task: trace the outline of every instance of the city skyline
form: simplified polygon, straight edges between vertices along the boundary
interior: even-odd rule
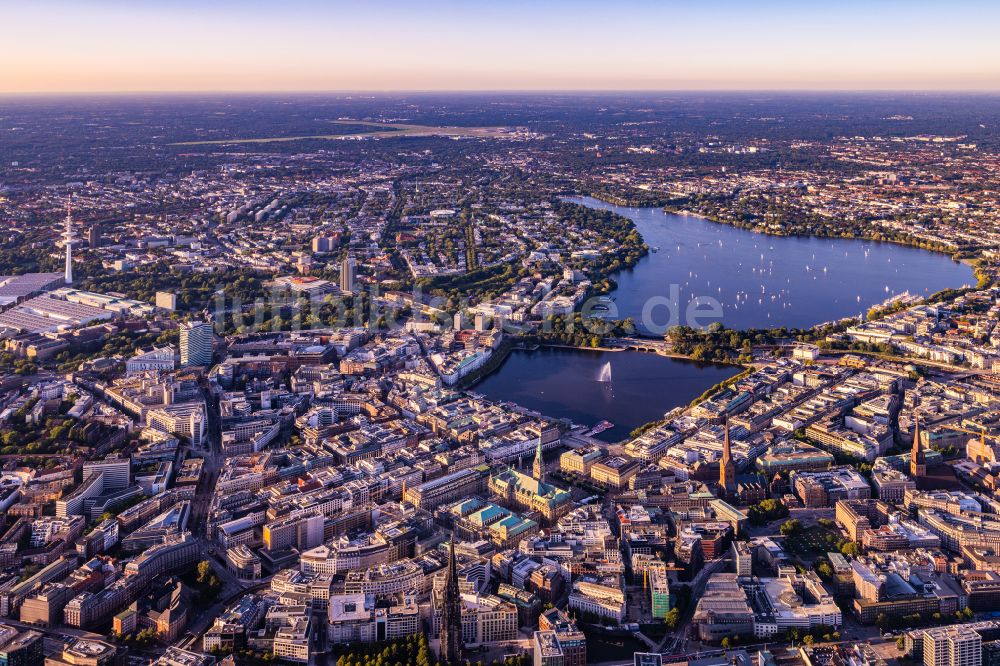
[[[657,666],[997,666],[1000,637],[1000,94],[828,92],[607,92],[578,93],[169,93],[0,96],[0,625],[0,666],[430,666]],[[834,11],[772,3],[748,9],[709,0],[705,10],[628,1],[602,13],[597,3],[562,4],[411,8],[378,0],[350,10],[299,1],[275,10],[220,1],[206,11],[192,2],[57,4],[41,0],[52,21],[29,7],[6,12],[15,22],[0,77],[39,86],[142,83],[287,85],[360,72],[390,84],[403,61],[416,73],[407,86],[454,83],[441,67],[481,76],[477,83],[634,82],[670,69],[713,86],[730,62],[734,83],[832,71],[847,82],[878,81],[861,66],[937,67],[898,83],[955,83],[958,70],[992,74],[983,12]],[[671,16],[677,38],[653,37]]]
[[[44,0],[7,9],[11,25],[18,26],[0,46],[0,57],[11,65],[0,72],[0,93],[349,91],[740,90],[1000,90],[1000,49],[988,33],[1000,16],[1000,8],[969,0],[944,7],[933,3],[885,2],[874,8],[851,2],[835,7],[804,7],[780,0],[749,7],[734,2],[654,3],[633,0],[610,7],[600,2],[554,2],[538,8],[519,1],[474,8],[458,2],[435,2],[417,7],[389,0],[357,6],[296,0],[277,9],[263,2],[217,2],[208,7],[185,1],[147,5],[110,0],[80,5],[60,0]]]

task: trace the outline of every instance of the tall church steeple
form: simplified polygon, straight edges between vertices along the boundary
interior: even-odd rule
[[[540,482],[544,482],[545,470],[542,449],[541,439],[539,438],[532,470],[532,477]]]
[[[461,599],[459,590],[455,551],[455,537],[453,532],[451,538],[449,556],[443,602],[439,655],[439,662],[444,666],[455,666],[461,662],[464,644],[462,636],[461,607]]]
[[[729,419],[727,414],[724,421],[724,438],[722,456],[720,463],[720,469],[719,484],[720,490],[725,496],[730,497],[734,494],[736,489],[735,474],[735,465],[732,459],[729,428]]]
[[[910,467],[910,474],[915,479],[926,476],[926,459],[921,443],[921,434],[920,430],[919,417],[915,418],[915,426],[913,438],[913,446],[911,450]]]

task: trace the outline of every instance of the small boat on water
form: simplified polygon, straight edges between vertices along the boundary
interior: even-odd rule
[[[608,312],[615,299],[607,296],[600,296],[595,300],[594,304],[591,308],[591,312]]]
[[[587,436],[594,436],[609,429],[614,427],[613,423],[607,420],[603,420],[598,423],[592,428],[588,431],[584,433]]]

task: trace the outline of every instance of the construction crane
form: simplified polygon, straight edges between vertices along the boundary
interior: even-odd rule
[[[981,463],[982,461],[982,451],[984,451],[986,447],[986,430],[985,426],[980,426],[979,432],[958,426],[949,424],[946,424],[939,427],[945,429],[963,433],[979,437],[980,454],[974,462]]]
[[[940,425],[941,428],[964,433],[980,437],[980,442],[985,444],[986,430],[985,426],[980,426],[980,431],[975,431],[949,424]]]
[[[668,563],[663,565],[658,565],[658,568],[661,568],[666,571],[679,571],[677,572],[685,571],[687,567],[679,567],[672,563]],[[643,588],[648,590],[648,568],[643,568]]]

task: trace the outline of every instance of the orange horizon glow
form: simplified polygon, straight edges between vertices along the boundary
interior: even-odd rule
[[[923,90],[1000,91],[1000,47],[992,31],[1000,22],[1000,8],[985,2],[958,2],[944,7],[926,3],[838,3],[837,7],[808,7],[785,1],[742,3],[715,0],[700,2],[608,2],[555,0],[540,7],[518,1],[486,5],[448,1],[409,4],[387,0],[353,3],[294,0],[276,5],[253,0],[200,3],[189,0],[153,2],[37,0],[5,9],[9,29],[0,44],[0,93],[189,92],[425,91],[672,90]]]

